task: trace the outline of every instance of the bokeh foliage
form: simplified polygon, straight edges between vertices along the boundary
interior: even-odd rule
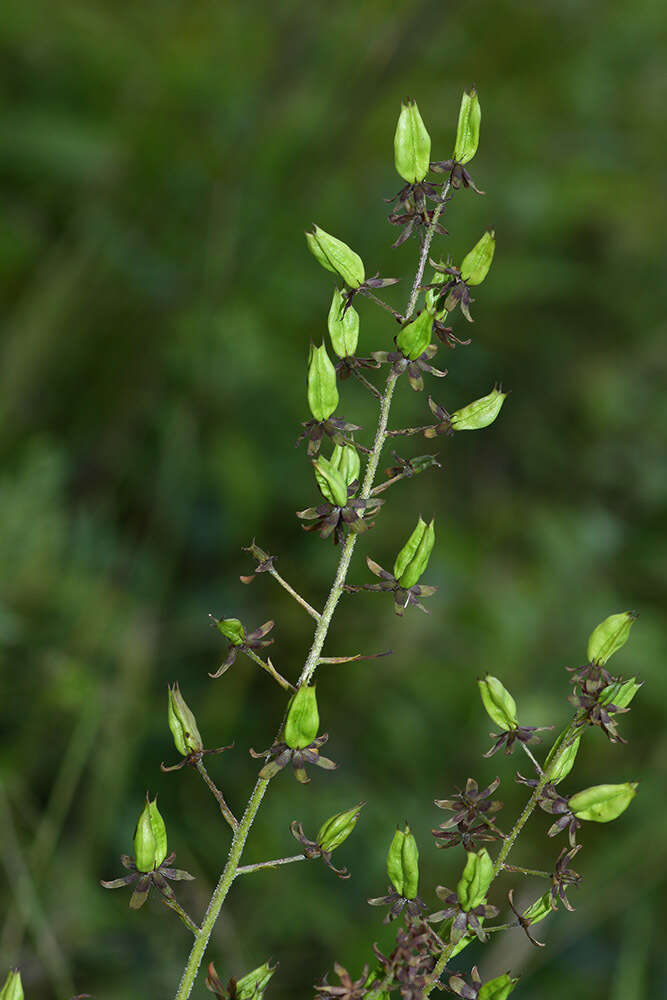
[[[422,845],[423,886],[453,882],[460,858],[434,850],[429,830],[440,818],[432,804],[471,774],[485,782],[502,773],[507,816],[519,807],[524,793],[510,781],[516,761],[479,761],[489,739],[474,680],[487,669],[504,678],[531,724],[562,723],[568,714],[564,665],[581,663],[588,633],[606,614],[635,606],[642,615],[618,666],[647,680],[622,726],[630,747],[611,747],[595,732],[581,751],[575,786],[641,778],[638,800],[614,827],[586,831],[576,913],[548,921],[549,949],[530,954],[519,932],[480,957],[488,972],[521,971],[525,997],[628,1000],[661,993],[667,981],[657,927],[664,918],[666,638],[660,620],[667,590],[664,203],[665,12],[658,0],[570,2],[299,2],[24,0],[4,7],[0,33],[0,271],[3,329],[0,349],[0,650],[3,677],[0,821],[3,864],[2,964],[22,963],[28,997],[66,997],[70,981],[101,998],[169,996],[189,946],[187,932],[154,899],[137,915],[97,883],[116,874],[147,789],[158,794],[178,864],[199,876],[180,896],[199,914],[226,857],[228,834],[193,773],[161,776],[158,762],[175,758],[166,725],[166,682],[178,679],[208,744],[238,743],[210,767],[239,811],[256,772],[246,748],[266,746],[282,709],[283,695],[247,660],[213,683],[222,648],[206,613],[239,615],[251,627],[275,616],[278,669],[295,678],[310,637],[309,619],[264,576],[246,588],[237,580],[251,565],[240,549],[254,534],[313,603],[322,602],[337,558],[331,546],[303,533],[293,511],[315,501],[310,469],[293,444],[305,406],[304,367],[308,342],[324,333],[331,284],[307,253],[301,232],[314,220],[358,249],[371,272],[408,275],[415,268],[415,241],[394,252],[383,201],[401,186],[392,166],[392,133],[402,97],[416,96],[439,159],[450,155],[461,89],[476,82],[483,105],[482,141],[473,174],[488,196],[461,193],[448,212],[449,249],[459,260],[488,224],[498,233],[496,262],[478,297],[472,346],[447,355],[451,375],[433,392],[450,409],[465,404],[501,380],[512,392],[493,428],[440,443],[443,470],[396,488],[376,528],[358,547],[388,565],[419,511],[438,520],[432,615],[394,620],[389,601],[366,594],[343,602],[327,651],[330,655],[393,648],[391,659],[322,669],[317,693],[338,770],[303,789],[282,775],[271,788],[248,846],[248,861],[294,851],[287,824],[296,817],[312,835],[324,817],[363,798],[370,801],[340,857],[354,877],[342,884],[316,863],[247,878],[234,888],[210,950],[225,979],[273,956],[282,962],[270,990],[275,1000],[306,990],[337,957],[357,976],[372,940],[389,941],[366,897],[385,891],[384,854],[396,823],[408,818]],[[362,301],[361,353],[390,344],[391,321]],[[348,382],[341,413],[372,427],[375,404]],[[547,817],[536,817],[520,851],[526,865],[544,860]],[[424,402],[401,385],[394,420],[415,421]],[[398,306],[408,297],[406,279],[390,293]],[[350,581],[367,578],[358,555]]]

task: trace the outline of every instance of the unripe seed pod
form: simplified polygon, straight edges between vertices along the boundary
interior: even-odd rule
[[[241,645],[244,641],[246,637],[245,630],[240,620],[235,618],[216,620],[215,623],[217,628],[225,638],[234,645]]]
[[[531,925],[540,922],[553,912],[553,908],[551,904],[551,890],[546,892],[524,911],[523,916],[525,919],[530,920]]]
[[[350,486],[355,480],[358,481],[360,473],[360,456],[354,446],[345,444],[346,445],[335,445],[331,458],[331,463],[342,476],[347,486]]]
[[[167,856],[167,838],[165,825],[162,817],[157,808],[157,798],[151,801],[147,794],[146,803],[138,821],[134,837],[135,862],[138,870],[142,872],[151,872],[160,866]]]
[[[387,856],[387,872],[392,883],[398,894],[407,899],[413,899],[417,896],[419,876],[418,862],[419,854],[416,841],[407,823],[404,830],[397,828]]]
[[[595,628],[589,639],[587,653],[589,661],[603,666],[610,657],[626,643],[631,626],[638,617],[637,613],[632,611],[612,615],[607,618]]]
[[[393,571],[394,577],[398,580],[413,558],[422,539],[426,530],[426,523],[420,516],[416,526],[405,544],[399,552],[394,563]]]
[[[434,545],[435,539],[434,519],[426,526],[420,538],[414,554],[405,567],[398,580],[400,586],[408,589],[416,585],[427,568]]]
[[[637,781],[616,785],[600,785],[589,788],[570,797],[568,803],[570,809],[576,818],[587,821],[602,822],[610,822],[622,814],[635,796],[638,785]]]
[[[291,700],[288,710],[284,731],[284,741],[290,749],[303,749],[313,742],[317,735],[319,727],[319,716],[315,686],[305,686],[299,688]]]
[[[486,982],[481,988],[478,994],[477,1000],[505,1000],[514,989],[518,982],[518,978],[512,978],[506,973]]]
[[[6,980],[0,992],[0,1000],[24,1000],[24,994],[19,970],[15,969],[10,971]]]
[[[180,693],[179,685],[176,683],[168,688],[168,722],[176,748],[181,755],[187,757],[190,753],[201,751],[203,747],[202,739],[198,729],[195,717],[191,710]]]
[[[343,358],[354,355],[357,348],[359,332],[359,313],[350,305],[345,311],[345,302],[342,294],[339,289],[335,287],[328,317],[328,328],[333,348],[338,357]]]
[[[474,156],[478,149],[481,115],[481,110],[476,90],[473,88],[470,93],[464,92],[460,107],[453,159],[463,165],[469,162]]]
[[[493,864],[487,850],[483,848],[477,853],[467,852],[467,861],[460,881],[457,886],[457,895],[462,908],[466,911],[473,909],[484,902],[488,890],[493,878]]]
[[[557,756],[557,763],[550,768],[549,775],[549,779],[552,784],[557,784],[565,778],[569,774],[573,767],[580,744],[581,737],[577,736],[569,746]]]
[[[447,312],[446,308],[441,308],[436,311],[436,304],[440,293],[438,288],[427,289],[425,296],[425,305],[430,314],[442,322],[446,318]],[[450,276],[441,271],[434,271],[432,276],[431,283],[441,285],[448,281]],[[441,260],[440,262],[441,266],[445,266]]]
[[[517,705],[513,697],[496,677],[488,674],[478,681],[481,697],[485,708],[492,721],[504,731],[508,731],[518,727]]]
[[[320,264],[326,269],[340,275],[348,286],[353,289],[357,288],[365,281],[365,271],[363,261],[347,244],[327,233],[315,224],[312,232],[306,233],[306,237],[309,248]]]
[[[603,689],[598,698],[598,703],[602,705],[608,705],[612,704],[618,708],[626,708],[632,701],[634,697],[643,684],[637,683],[634,677],[626,681],[620,681],[612,683]]]
[[[461,278],[468,285],[478,285],[482,283],[488,274],[493,259],[495,248],[495,234],[493,230],[488,230],[464,258],[461,265]]]
[[[417,318],[402,328],[396,339],[397,345],[405,357],[412,361],[420,357],[428,347],[431,341],[433,317],[426,309],[421,312]]]
[[[272,966],[267,961],[264,964],[239,979],[236,984],[236,990],[235,994],[236,1000],[262,1000],[263,994],[269,982],[277,967],[276,965]]]
[[[307,387],[307,394],[309,406],[313,417],[318,421],[325,421],[330,417],[337,407],[339,400],[339,396],[336,383],[336,374],[335,369],[328,355],[324,343],[319,348],[311,344],[308,362]]]
[[[332,461],[328,460],[323,456],[319,456],[313,463],[313,467],[319,488],[325,498],[335,506],[342,507],[346,506],[347,500],[347,484],[343,475],[335,466]]]
[[[503,393],[500,389],[494,388],[491,393],[454,412],[451,417],[451,425],[455,431],[483,429],[494,422],[500,411],[507,393]]]
[[[324,822],[317,835],[316,842],[323,851],[331,852],[341,845],[352,832],[355,827],[362,808],[366,803],[362,802],[351,809],[334,815]]]
[[[404,180],[411,184],[421,182],[429,171],[431,140],[422,119],[416,103],[412,100],[402,103],[394,139],[394,146],[395,166],[398,173]]]

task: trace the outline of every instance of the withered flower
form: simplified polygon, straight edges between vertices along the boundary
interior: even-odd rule
[[[268,750],[258,753],[251,748],[249,752],[254,759],[269,759],[259,773],[259,777],[263,779],[273,778],[282,769],[291,763],[296,779],[301,783],[309,783],[311,779],[307,776],[306,765],[315,765],[324,769],[332,770],[338,767],[336,763],[329,759],[320,755],[319,750],[328,740],[328,733],[315,738],[308,746],[298,749],[290,748],[284,741],[275,742]]]
[[[530,942],[536,947],[546,947],[545,943],[538,940],[534,937],[530,930],[531,925],[533,921],[522,914],[520,910],[514,905],[514,890],[510,889],[508,893],[508,899],[510,907],[517,920],[517,924],[523,929]]]
[[[569,696],[570,702],[582,711],[582,717],[579,724],[599,727],[605,734],[611,743],[628,743],[618,732],[614,715],[626,713],[630,708],[604,702],[600,699],[605,689],[616,680],[605,667],[598,663],[589,663],[579,668],[566,668],[572,673],[575,686],[573,694]]]
[[[314,457],[319,453],[323,437],[328,437],[336,444],[341,446],[352,442],[345,436],[354,431],[362,429],[360,426],[332,416],[324,420],[311,419],[301,424],[305,431],[297,438],[295,448],[303,440],[308,440],[307,451],[308,457]]]
[[[357,534],[367,531],[374,526],[374,521],[370,521],[362,516],[362,512],[371,515],[376,513],[385,501],[372,497],[365,500],[354,497],[360,484],[355,479],[347,488],[348,499],[346,506],[342,507],[328,502],[296,512],[298,517],[313,523],[301,525],[306,532],[318,531],[322,538],[333,536],[334,544],[339,544],[349,532]]]
[[[306,837],[301,823],[294,821],[290,825],[290,830],[295,839],[302,845],[304,856],[309,859],[314,859],[321,857],[327,867],[339,877],[345,879],[349,878],[350,874],[346,868],[337,869],[331,862],[332,852],[324,850],[321,844]]]
[[[208,674],[214,679],[219,678],[235,661],[239,653],[249,651],[255,651],[273,644],[273,639],[265,639],[266,635],[274,628],[275,622],[271,619],[258,628],[248,633],[237,619],[216,619],[213,615],[209,615],[213,625],[228,639],[229,645],[228,655],[216,672]]]
[[[558,857],[552,877],[552,886],[550,895],[552,909],[556,910],[558,901],[562,902],[565,907],[571,912],[574,908],[566,898],[566,891],[569,886],[578,886],[583,880],[581,876],[569,867],[571,861],[581,848],[582,845],[577,845],[569,849],[563,848]]]
[[[130,899],[130,908],[139,909],[146,901],[152,887],[169,899],[175,898],[173,890],[168,884],[167,880],[193,880],[194,876],[185,871],[169,867],[175,857],[175,853],[171,852],[160,865],[151,871],[145,872],[138,869],[134,858],[125,854],[121,855],[121,864],[129,871],[128,875],[109,881],[101,880],[101,884],[104,888],[111,889],[121,888],[136,882],[136,886]]]
[[[394,610],[397,615],[402,616],[406,607],[411,605],[417,607],[425,613],[430,613],[420,602],[420,598],[430,597],[437,591],[438,587],[416,584],[408,588],[402,587],[394,576],[368,557],[366,557],[367,566],[373,574],[380,578],[381,583],[361,585],[344,585],[345,591],[350,592],[370,591],[375,592],[391,592],[394,596]]]
[[[437,297],[434,308],[438,311],[444,308],[449,313],[453,312],[459,304],[462,313],[468,322],[473,322],[469,309],[470,305],[474,300],[471,296],[469,285],[462,277],[460,268],[453,265],[442,265],[430,259],[429,262],[437,272],[448,275],[450,279],[443,283],[435,282],[422,286],[423,289],[437,291]]]
[[[457,893],[444,886],[437,886],[435,890],[438,897],[447,904],[445,908],[430,915],[428,919],[436,924],[451,917],[450,938],[452,942],[458,942],[466,933],[474,933],[481,942],[485,942],[488,938],[481,923],[481,919],[493,918],[498,915],[499,911],[497,907],[485,903],[481,903],[467,910],[463,910]]]
[[[438,422],[434,425],[424,428],[424,436],[430,439],[442,434],[452,436],[454,432],[451,420],[451,415],[429,395],[428,398],[428,406]]]
[[[421,239],[422,232],[432,224],[435,210],[427,208],[427,200],[438,203],[442,202],[442,193],[439,189],[440,185],[435,185],[423,179],[420,183],[407,183],[394,197],[384,200],[388,203],[397,202],[397,206],[388,217],[388,221],[393,225],[404,226],[397,239],[392,245],[395,248],[403,244],[414,231],[418,232]],[[437,221],[433,229],[441,235],[448,235],[448,231]]]
[[[353,981],[348,971],[340,963],[334,962],[334,970],[340,981],[340,986],[330,986],[325,975],[322,983],[315,986],[318,1000],[325,998],[333,998],[333,1000],[360,1000],[366,993],[365,985],[368,977],[369,970],[368,965],[365,965],[359,980]]]
[[[477,966],[473,966],[471,973],[471,984],[469,985],[461,975],[454,975],[449,978],[449,987],[452,992],[466,1000],[477,1000],[478,995],[482,984],[482,980],[478,970]]]
[[[400,477],[405,478],[409,478],[430,468],[442,468],[435,454],[419,456],[409,459],[402,458],[397,452],[393,451],[392,456],[396,464],[386,469],[385,474],[388,478],[393,479]]]
[[[368,899],[369,905],[376,906],[389,906],[391,911],[383,918],[383,923],[388,923],[394,920],[405,910],[406,916],[413,919],[418,917],[425,912],[427,908],[419,896],[409,899],[400,894],[392,884],[388,888],[388,892],[385,896]]]
[[[478,843],[494,841],[496,839],[504,839],[504,834],[496,826],[491,816],[502,808],[502,802],[489,800],[499,786],[501,780],[497,778],[488,786],[480,792],[477,783],[474,779],[468,778],[464,792],[457,788],[457,794],[451,799],[435,800],[435,805],[444,810],[452,811],[454,815],[432,831],[439,848],[448,848],[460,844],[468,851],[476,851]]]
[[[406,357],[399,349],[391,352],[381,351],[373,352],[371,356],[381,364],[390,363],[394,374],[399,375],[407,372],[409,382],[414,391],[422,391],[424,386],[422,372],[426,372],[439,378],[447,376],[447,370],[439,370],[428,363],[437,354],[437,345],[430,343],[423,353],[413,360]]]
[[[541,742],[540,738],[535,735],[538,732],[553,729],[553,726],[530,727],[528,726],[516,726],[511,729],[504,731],[500,734],[492,732],[490,736],[497,741],[483,756],[487,758],[491,757],[503,747],[506,755],[512,754],[516,742],[527,744],[532,741]]]
[[[441,953],[444,948],[444,943],[428,924],[423,921],[411,921],[397,932],[396,946],[387,957],[379,949],[377,944],[373,944],[373,950],[379,961],[382,978],[387,980],[387,991],[391,992],[395,988],[399,989],[403,1000],[420,1000],[430,981],[436,962],[435,955]]]
[[[436,173],[443,174],[447,174],[452,189],[456,190],[462,187],[466,188],[470,187],[476,194],[482,195],[486,193],[477,188],[470,174],[462,164],[453,159],[441,161],[432,161],[430,164],[430,170]]]
[[[576,842],[576,832],[581,826],[581,822],[574,814],[570,808],[568,799],[560,794],[552,783],[547,783],[542,789],[538,803],[541,809],[545,812],[559,817],[552,825],[547,832],[548,837],[554,837],[564,830],[568,830],[570,844],[574,846]],[[526,779],[517,772],[517,781],[529,787],[535,787],[539,784],[537,779]]]

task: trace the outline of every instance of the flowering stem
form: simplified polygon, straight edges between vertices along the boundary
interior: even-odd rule
[[[201,759],[196,762],[196,768],[214,796],[218,803],[223,816],[235,832],[238,830],[239,824],[226,802],[222,793],[217,787],[210,777]]]
[[[297,855],[249,865],[241,866],[236,869],[236,875],[247,874],[266,869],[274,869],[284,865],[306,860],[306,856],[302,854]]]
[[[446,204],[446,199],[449,192],[451,182],[449,179],[443,190],[441,200],[434,211],[432,221],[427,230],[421,252],[417,271],[413,285],[406,315],[406,320],[410,319],[414,311],[423,277],[425,267],[433,237],[435,233],[435,228],[440,215]]]

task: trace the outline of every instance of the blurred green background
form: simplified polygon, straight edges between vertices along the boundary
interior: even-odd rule
[[[358,249],[371,272],[404,277],[386,296],[403,308],[418,252],[415,240],[394,251],[383,198],[397,192],[391,141],[401,98],[415,96],[432,135],[434,158],[450,156],[461,90],[475,82],[483,107],[482,141],[471,172],[487,196],[460,192],[447,213],[450,238],[435,247],[459,260],[489,224],[497,229],[497,261],[477,297],[472,346],[438,354],[450,375],[431,389],[442,404],[456,409],[501,381],[512,393],[493,429],[436,442],[444,469],[394,488],[376,529],[359,543],[349,580],[366,583],[365,552],[387,566],[420,512],[437,517],[438,539],[429,579],[440,587],[427,616],[393,617],[390,599],[368,594],[343,599],[327,647],[329,655],[393,648],[391,659],[320,669],[319,706],[339,770],[302,789],[285,773],[272,784],[247,847],[247,862],[296,851],[287,824],[296,817],[312,835],[328,814],[367,798],[360,826],[337,856],[354,874],[344,883],[316,863],[248,877],[234,887],[209,949],[224,979],[272,957],[281,962],[270,996],[305,995],[336,958],[358,975],[374,940],[389,947],[393,933],[364,901],[385,891],[384,854],[396,823],[408,818],[421,843],[423,896],[434,907],[433,885],[456,883],[462,857],[435,849],[429,830],[445,817],[431,804],[473,774],[484,784],[500,773],[507,827],[526,796],[511,779],[524,758],[482,760],[490,727],[478,701],[476,676],[490,669],[515,692],[524,722],[562,725],[568,716],[566,666],[582,663],[589,631],[609,613],[636,607],[642,616],[614,667],[647,682],[621,727],[627,748],[591,732],[566,792],[602,781],[642,780],[636,803],[614,826],[585,828],[575,911],[541,925],[550,947],[533,950],[519,930],[461,956],[460,965],[523,975],[517,997],[630,1000],[663,994],[667,984],[661,935],[667,858],[664,602],[667,582],[665,397],[665,8],[658,0],[624,2],[297,2],[26,0],[4,7],[0,31],[0,271],[3,328],[0,349],[0,551],[2,970],[20,963],[31,1000],[87,991],[99,998],[171,997],[189,947],[189,933],[154,899],[132,914],[126,893],[104,893],[98,879],[117,877],[147,788],[158,795],[178,864],[198,875],[178,895],[199,918],[226,857],[229,837],[211,797],[192,771],[162,776],[158,763],[177,760],[166,725],[166,682],[178,679],[209,746],[236,741],[236,750],[211,760],[211,772],[239,813],[258,770],[246,751],[268,745],[284,707],[283,693],[244,657],[218,682],[208,679],[226,648],[206,615],[238,615],[251,627],[275,617],[274,663],[295,679],[311,637],[310,620],[266,575],[245,588],[238,579],[253,566],[241,549],[252,537],[279,558],[278,567],[315,604],[323,603],[338,556],[331,544],[304,534],[293,512],[316,501],[309,464],[293,444],[306,410],[303,372],[308,342],[324,335],[332,283],[307,252],[302,231],[314,220]],[[512,860],[547,867],[562,843],[544,838],[550,818],[538,814]],[[370,302],[361,301],[361,353],[389,345],[395,328]],[[347,381],[340,412],[369,428],[376,422],[375,400]],[[400,383],[392,423],[422,421],[425,401]],[[404,456],[430,450],[417,439],[399,444]],[[543,888],[524,885],[527,902]]]

